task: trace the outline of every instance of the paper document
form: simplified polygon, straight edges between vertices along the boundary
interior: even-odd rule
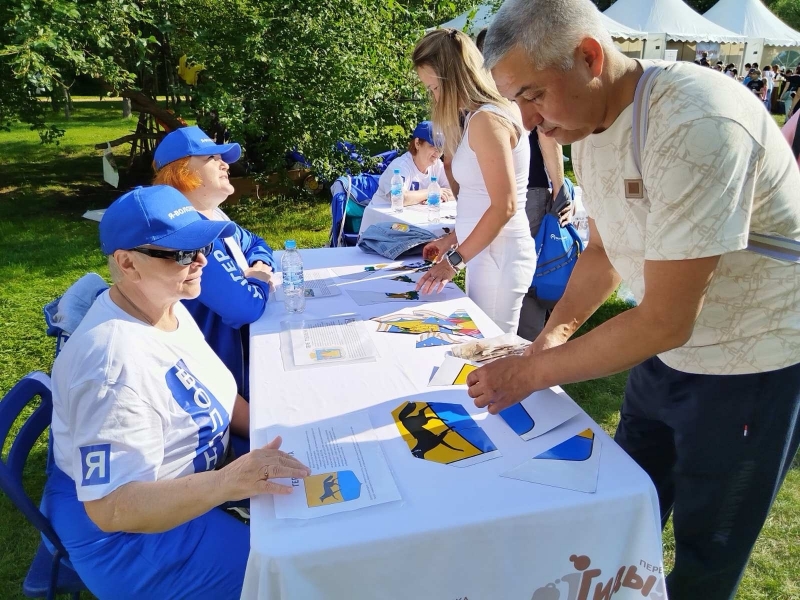
[[[590,428],[576,434],[522,464],[502,474],[500,476],[561,488],[590,493],[596,493],[601,449],[601,441]]]
[[[467,375],[476,369],[480,366],[450,355],[446,355],[443,362],[429,382],[427,386],[445,386],[466,385]]]
[[[295,488],[290,495],[274,495],[275,514],[278,519],[294,518],[307,519],[363,508],[378,504],[400,500],[400,495],[368,416],[364,413],[351,413],[347,415],[297,427],[277,426],[268,428],[268,438],[272,439],[279,434],[283,439],[281,450],[293,455],[311,469],[312,473],[309,477],[299,480],[279,480],[280,483],[290,484]]]
[[[546,433],[566,422],[581,412],[579,407],[565,395],[558,394],[551,389],[547,389],[536,392],[519,403],[502,410],[499,414],[508,425],[525,441],[530,440]]]
[[[282,322],[281,347],[285,369],[290,370],[295,367],[317,366],[327,364],[376,360],[376,351],[363,322],[355,315],[343,315],[343,316],[297,322],[287,321]]]
[[[393,303],[414,303],[437,302],[455,299],[463,296],[461,290],[454,284],[448,283],[440,293],[434,294],[423,294],[411,288],[401,291],[385,291],[356,289],[349,287],[346,288],[348,294],[358,306],[367,306],[376,304]]]
[[[341,294],[341,290],[336,283],[334,275],[327,269],[320,269],[304,271],[305,293],[306,299],[312,299],[336,296]],[[276,300],[282,302],[284,298],[280,277],[276,277],[275,294]]]

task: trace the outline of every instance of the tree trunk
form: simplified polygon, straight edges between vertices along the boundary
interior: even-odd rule
[[[71,116],[70,111],[70,95],[68,90],[66,87],[62,87],[64,97],[65,101],[64,110],[66,120],[70,120]]]
[[[132,112],[131,105],[131,99],[125,96],[122,100],[122,106],[123,118],[130,118]]]

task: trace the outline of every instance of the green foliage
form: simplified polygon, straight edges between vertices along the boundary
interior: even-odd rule
[[[410,65],[409,53],[426,28],[455,16],[467,3],[450,3],[434,8],[421,4],[367,0],[282,0],[274,3],[254,0],[222,0],[202,5],[195,1],[185,3],[181,20],[194,28],[172,36],[172,43],[205,67],[197,95],[201,112],[218,111],[221,121],[229,127],[237,140],[247,139],[251,156],[268,172],[282,165],[286,150],[296,148],[310,160],[317,171],[326,176],[348,167],[344,156],[332,150],[337,140],[346,140],[370,149],[383,149],[401,144],[416,122],[429,112],[424,96]]]

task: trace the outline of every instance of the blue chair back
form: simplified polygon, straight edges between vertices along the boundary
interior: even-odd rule
[[[12,388],[0,402],[0,448],[3,447],[9,436],[13,424],[31,400],[37,396],[41,397],[41,403],[26,420],[16,435],[5,462],[0,456],[0,488],[23,514],[47,539],[63,558],[67,553],[49,521],[25,492],[22,479],[24,466],[35,443],[52,421],[52,397],[49,378],[46,374],[36,371],[25,376]],[[48,450],[48,471],[52,461],[52,450]]]
[[[49,376],[37,371],[24,376],[0,401],[0,449],[4,446],[10,435],[12,426],[30,401],[38,395],[42,402],[25,421],[15,436],[5,462],[0,456],[0,488],[46,540],[40,543],[22,586],[23,594],[29,597],[45,597],[51,600],[55,598],[56,593],[70,593],[73,600],[78,600],[81,591],[87,588],[70,564],[68,554],[48,519],[33,502],[23,488],[23,470],[34,444],[52,421],[52,397]],[[48,444],[47,471],[49,475],[53,463],[52,444]]]
[[[344,176],[338,178],[331,188],[332,199],[331,203],[332,225],[329,237],[328,247],[355,246],[358,240],[358,228],[356,224],[360,225],[360,217],[377,190],[380,176],[375,174],[362,174],[355,176]]]

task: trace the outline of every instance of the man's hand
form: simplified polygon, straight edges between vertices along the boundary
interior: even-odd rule
[[[470,373],[467,379],[468,393],[478,408],[486,408],[490,414],[497,414],[502,410],[519,402],[535,391],[535,386],[533,382],[533,369],[532,365],[535,358],[524,356],[510,356],[492,362]]]
[[[543,331],[524,351],[523,356],[531,356],[542,351],[562,345],[568,341],[570,336],[562,327],[551,331]]]

